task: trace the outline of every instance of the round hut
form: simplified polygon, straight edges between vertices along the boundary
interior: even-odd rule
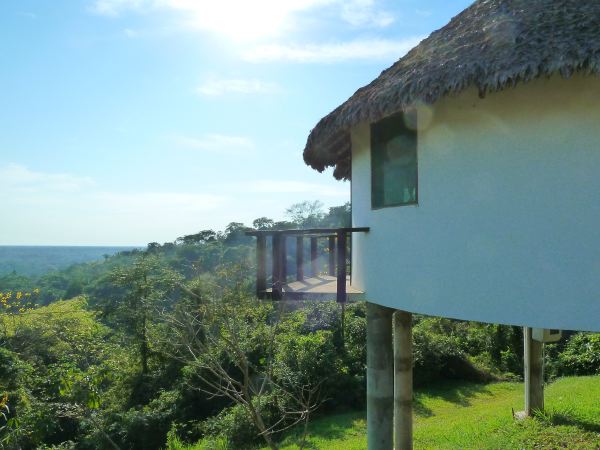
[[[540,384],[540,349],[531,340],[531,328],[600,331],[600,77],[600,2],[575,0],[478,0],[325,117],[312,129],[304,151],[305,162],[318,171],[333,166],[335,178],[351,180],[353,226],[371,228],[369,233],[353,235],[352,285],[365,292],[370,307],[369,408],[369,448],[389,448],[389,399],[392,374],[386,369],[391,362],[391,330],[391,314],[394,310],[526,327],[526,363],[530,384]],[[405,363],[410,356],[410,321],[403,315],[395,324],[396,355]],[[399,398],[399,372],[405,386],[411,378],[396,365],[396,401],[409,401],[410,391]],[[409,438],[397,422],[399,448],[405,448]],[[396,406],[396,420],[408,421],[406,411]],[[531,390],[527,400],[539,404]]]

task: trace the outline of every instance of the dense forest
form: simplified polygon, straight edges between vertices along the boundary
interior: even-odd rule
[[[101,259],[120,252],[134,249],[136,247],[96,247],[74,246],[70,247],[60,246],[0,246],[0,276],[14,272],[23,275],[37,277],[49,272],[64,269],[74,264],[88,262]]]
[[[288,220],[277,222],[265,217],[257,218],[251,226],[232,221],[223,231],[205,230],[164,243],[150,243],[145,249],[125,251],[110,257],[35,276],[12,272],[0,277],[0,447],[11,449],[56,448],[99,449],[160,449],[177,442],[205,442],[208,448],[250,448],[260,444],[276,449],[279,435],[291,426],[302,428],[311,418],[337,411],[364,408],[366,351],[365,306],[363,302],[349,303],[344,309],[334,302],[263,302],[254,297],[254,242],[244,232],[250,229],[268,229],[349,226],[350,204],[324,209],[319,202],[304,202],[287,208]],[[521,328],[414,316],[415,383],[425,385],[451,379],[485,382],[522,377],[522,333]],[[560,343],[546,346],[546,376],[600,374],[600,334],[568,333]]]

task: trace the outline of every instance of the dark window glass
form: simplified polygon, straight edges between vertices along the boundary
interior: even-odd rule
[[[403,114],[398,114],[371,125],[371,132],[372,208],[377,208],[413,204],[417,204],[417,132],[412,128],[407,127]],[[411,125],[415,124],[417,120],[410,120]]]

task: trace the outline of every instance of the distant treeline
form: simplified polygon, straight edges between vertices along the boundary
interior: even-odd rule
[[[64,269],[74,264],[83,263],[102,259],[122,251],[131,250],[135,247],[114,246],[110,247],[102,246],[0,246],[0,276],[12,273],[28,276],[39,276],[49,272]]]

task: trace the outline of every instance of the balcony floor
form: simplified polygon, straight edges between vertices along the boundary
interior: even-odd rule
[[[303,281],[294,281],[287,284],[283,287],[284,298],[295,299],[308,299],[313,298],[324,299],[335,299],[337,292],[337,277],[326,275],[320,275],[316,277],[305,278]],[[356,299],[356,297],[365,293],[353,287],[350,283],[350,277],[347,277],[346,284],[346,292],[349,299]],[[272,289],[268,288],[265,293],[272,294]]]

